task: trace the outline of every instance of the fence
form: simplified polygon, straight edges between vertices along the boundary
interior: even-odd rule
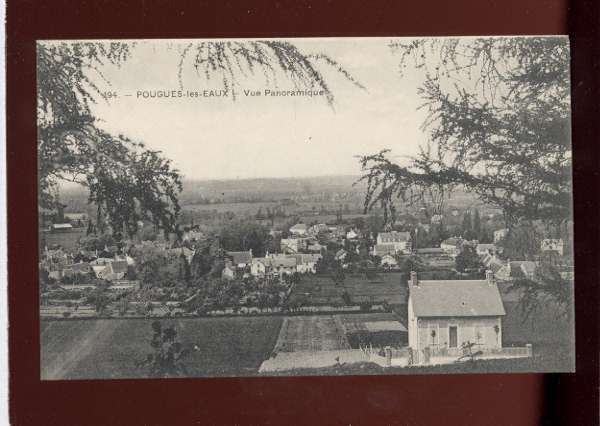
[[[394,360],[403,360],[409,365],[445,364],[467,359],[488,359],[533,357],[533,349],[531,344],[527,344],[523,347],[484,348],[470,347],[449,348],[427,347],[420,351],[409,348],[395,349],[385,348],[387,356],[391,358],[390,364],[398,364]]]

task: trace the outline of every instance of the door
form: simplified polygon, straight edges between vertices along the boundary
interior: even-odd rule
[[[457,346],[458,341],[457,336],[457,326],[449,326],[449,347],[452,348],[456,348]]]

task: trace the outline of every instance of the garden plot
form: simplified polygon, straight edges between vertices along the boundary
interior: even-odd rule
[[[339,318],[334,316],[300,316],[296,317],[289,317],[284,320],[275,348],[274,352],[308,352],[327,351],[345,349],[350,349],[350,345],[345,335],[343,326]]]

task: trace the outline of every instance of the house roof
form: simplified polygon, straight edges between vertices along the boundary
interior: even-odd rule
[[[511,276],[520,276],[519,271],[525,274],[533,274],[537,268],[536,262],[530,261],[510,261],[511,272]]]
[[[271,266],[276,267],[292,267],[296,266],[297,262],[297,259],[293,256],[274,256],[270,258],[271,262]]]
[[[335,257],[338,258],[345,256],[347,253],[347,251],[343,249],[341,249],[336,252]]]
[[[495,274],[501,269],[505,266],[503,262],[498,259],[494,257],[489,260],[489,262],[485,265]]]
[[[112,270],[114,273],[123,273],[127,272],[128,266],[128,264],[126,260],[118,260],[111,262],[110,266]]]
[[[419,254],[445,254],[444,250],[440,249],[442,248],[438,248],[432,247],[434,248],[426,248],[416,249],[416,253]]]
[[[436,214],[432,216],[431,219],[432,222],[439,222],[443,220],[443,216],[439,214]]]
[[[307,229],[307,225],[303,223],[299,223],[294,225],[290,228],[291,233],[292,232],[297,231],[306,231]]]
[[[476,249],[476,250],[480,251],[485,250],[495,250],[495,245],[493,244],[477,244]]]
[[[73,220],[84,220],[87,218],[87,214],[85,213],[65,213],[64,216],[65,217],[68,219]]]
[[[80,263],[76,263],[65,266],[65,269],[70,269],[74,271],[75,272],[85,272],[90,271],[91,267],[88,263],[82,262],[78,262]]]
[[[556,250],[558,247],[563,246],[563,240],[561,239],[543,239],[541,243],[541,250],[544,251],[552,250]]]
[[[449,238],[445,240],[440,244],[448,245],[457,246],[461,243],[461,239],[457,238]]]
[[[183,254],[186,257],[190,257],[194,255],[194,251],[186,247],[180,247],[176,248],[172,248],[165,250],[166,253],[170,255],[179,255]]]
[[[71,224],[69,223],[55,223],[57,224],[52,224],[52,228],[55,229],[71,229],[73,228]]]
[[[498,288],[495,283],[491,284],[486,280],[425,280],[419,282],[417,287],[409,283],[410,296],[414,313],[418,317],[462,317],[495,316],[506,315]]]
[[[384,232],[377,234],[380,241],[389,243],[398,242],[405,242],[410,240],[410,232],[404,232],[393,231],[389,232]]]
[[[251,251],[246,251],[236,252],[230,251],[226,254],[231,257],[232,257],[234,265],[243,264],[250,264],[252,261],[252,255]]]
[[[317,261],[323,257],[319,254],[294,254],[296,255],[292,255],[296,260],[297,264],[305,264],[317,262]]]

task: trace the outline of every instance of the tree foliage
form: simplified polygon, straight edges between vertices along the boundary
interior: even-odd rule
[[[153,331],[153,336],[150,344],[153,350],[145,359],[136,363],[137,367],[147,369],[151,377],[176,377],[188,373],[183,360],[190,354],[190,350],[184,347],[177,337],[177,331],[174,326],[163,326],[159,321],[155,321],[151,324]]]
[[[96,81],[103,81],[108,85],[100,70],[106,62],[117,66],[130,58],[133,45],[127,43],[75,42],[38,43],[37,56],[38,140],[39,201],[40,207],[51,208],[56,206],[59,181],[71,181],[79,183],[89,188],[89,201],[97,206],[99,219],[107,219],[116,234],[136,232],[139,220],[149,220],[167,232],[173,232],[175,225],[175,219],[179,211],[178,194],[181,190],[180,174],[160,152],[147,149],[142,143],[133,141],[121,135],[112,135],[100,128],[90,106],[106,96]],[[97,224],[102,232],[103,223]]]
[[[91,107],[95,102],[108,101],[105,89],[111,85],[102,72],[104,65],[120,66],[133,56],[138,45],[130,42],[39,42],[37,48],[37,62],[39,206],[52,209],[56,206],[60,181],[74,181],[89,188],[89,201],[98,208],[98,228],[101,233],[105,231],[103,221],[106,220],[116,234],[137,232],[140,221],[149,221],[166,233],[176,232],[176,220],[180,211],[178,196],[182,188],[180,174],[162,154],[122,135],[113,135],[101,129]],[[333,59],[323,54],[305,54],[289,41],[216,41],[194,42],[169,46],[178,50],[178,62],[173,69],[183,86],[184,70],[191,66],[197,77],[216,80],[227,90],[237,87],[240,79],[261,73],[269,84],[277,86],[279,78],[289,80],[298,88],[323,90],[330,105],[334,102],[333,94],[319,66],[323,64],[333,69],[357,86],[363,87]]]
[[[418,90],[427,117],[421,127],[429,136],[428,143],[420,148],[419,154],[401,165],[391,161],[387,150],[360,158],[364,174],[361,179],[367,183],[365,211],[379,205],[394,219],[397,201],[414,204],[436,201],[429,191],[442,195],[459,187],[477,195],[482,202],[502,209],[507,227],[525,225],[531,227],[535,221],[551,226],[557,226],[570,220],[572,205],[572,162],[570,132],[569,46],[566,37],[513,37],[508,38],[444,39],[421,39],[391,43],[390,48],[399,54],[401,68],[413,66],[425,76]],[[562,298],[559,292],[546,292],[554,287],[541,283],[529,286],[530,294]],[[531,298],[524,297],[523,304],[531,306]]]
[[[397,199],[415,204],[432,197],[427,193],[433,189],[441,194],[457,186],[464,187],[478,195],[481,200],[502,209],[509,222],[539,219],[559,222],[568,218],[571,210],[571,166],[569,88],[569,52],[567,39],[561,38],[533,38],[432,39],[393,43],[390,47],[400,54],[401,65],[406,68],[413,58],[413,66],[422,71],[425,78],[418,91],[427,114],[423,129],[428,132],[430,142],[405,165],[396,164],[388,158],[389,150],[363,157],[361,162],[368,187],[365,209],[381,204],[393,216]]]
[[[478,255],[474,247],[470,245],[463,245],[460,252],[455,259],[456,270],[459,272],[465,272],[469,270],[478,269],[482,267],[482,265]]]

